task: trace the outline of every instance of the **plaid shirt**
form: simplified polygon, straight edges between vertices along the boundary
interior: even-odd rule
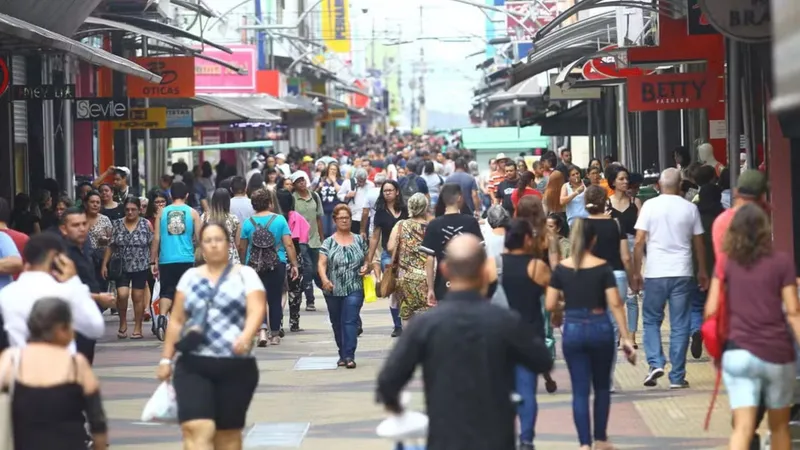
[[[192,322],[192,316],[202,315],[204,310],[208,308],[206,320],[204,342],[192,353],[201,356],[236,358],[252,357],[252,354],[236,355],[233,351],[233,345],[244,329],[246,314],[246,289],[244,280],[241,272],[244,268],[240,266],[233,269],[220,287],[215,296],[209,303],[208,299],[214,289],[209,280],[201,276],[196,269],[191,269],[184,274],[178,288],[185,296],[184,306],[187,324]]]

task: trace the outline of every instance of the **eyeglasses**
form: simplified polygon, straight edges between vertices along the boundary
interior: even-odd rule
[[[167,203],[166,200],[157,200],[153,202],[155,203],[153,204],[160,205],[165,205]]]
[[[352,219],[348,216],[339,216],[341,217],[336,217],[335,220],[340,221],[348,221]]]

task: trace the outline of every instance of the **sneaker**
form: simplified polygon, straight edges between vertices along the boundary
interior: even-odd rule
[[[316,308],[314,304],[313,303],[311,304],[307,304],[305,311],[310,312],[315,312],[316,310]]]
[[[690,351],[693,358],[698,360],[702,355],[703,350],[702,341],[702,334],[698,331],[693,333],[691,337]]]
[[[392,338],[400,337],[402,335],[403,329],[399,327],[395,327],[392,332],[391,335]]]
[[[257,346],[262,348],[267,346],[269,341],[268,336],[266,330],[261,330],[259,333],[258,337]]]
[[[685,389],[690,387],[689,382],[685,380],[682,380],[678,382],[671,382],[669,388],[672,390],[681,389]]]
[[[657,380],[662,377],[665,373],[663,369],[655,367],[651,367],[649,372],[647,376],[644,381],[644,386],[653,387],[657,385]]]

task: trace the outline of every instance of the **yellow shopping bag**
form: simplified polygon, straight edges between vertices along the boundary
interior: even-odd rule
[[[375,279],[374,275],[365,275],[363,279],[364,299],[365,303],[371,303],[377,301],[378,296],[377,298]]]

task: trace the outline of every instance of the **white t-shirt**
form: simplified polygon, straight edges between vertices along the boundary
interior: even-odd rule
[[[692,252],[692,238],[704,232],[697,206],[678,195],[668,195],[662,194],[644,203],[634,228],[647,232],[647,239],[646,243],[647,255],[644,274],[644,278],[689,277],[693,276]]]

